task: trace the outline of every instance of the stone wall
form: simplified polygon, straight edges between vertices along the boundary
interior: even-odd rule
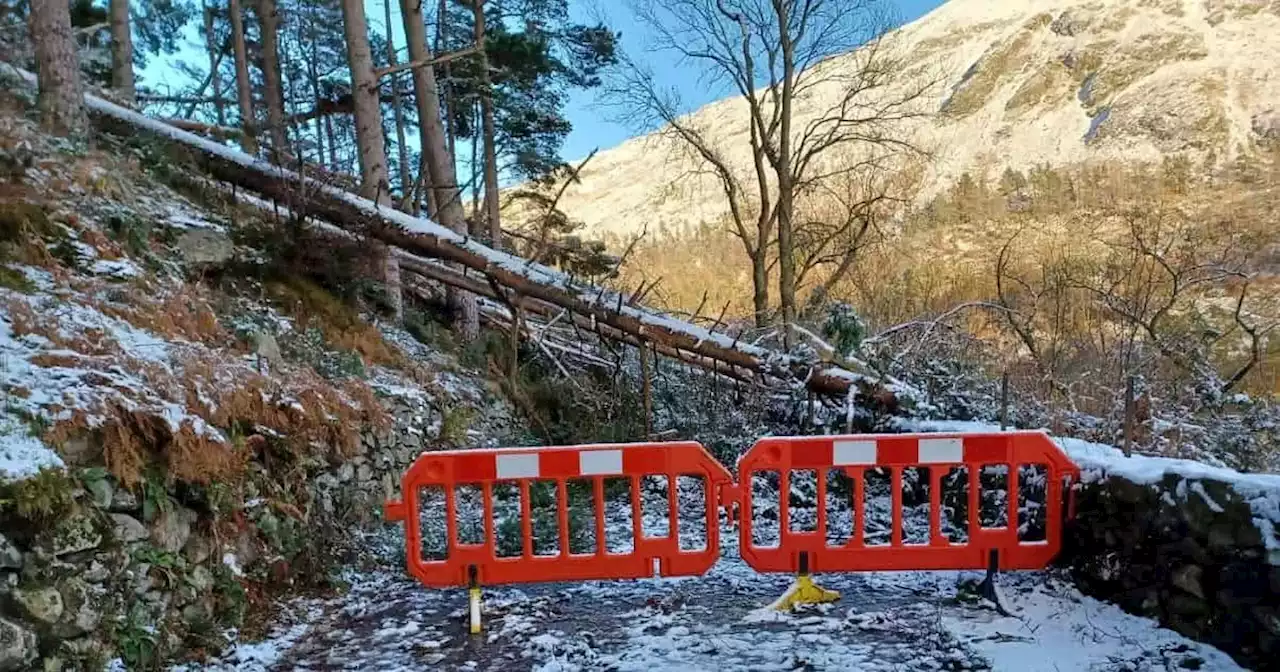
[[[1077,497],[1077,516],[1070,530],[1064,557],[1083,592],[1117,603],[1130,612],[1155,618],[1167,627],[1228,652],[1242,664],[1257,669],[1271,669],[1280,650],[1280,541],[1272,522],[1279,515],[1280,489],[1209,477],[1195,478],[1168,472],[1154,483],[1144,483],[1114,475],[1090,473]]]
[[[0,536],[0,672],[23,669],[102,669],[106,662],[119,657],[132,669],[156,667],[161,661],[204,651],[212,653],[225,644],[226,629],[240,626],[251,600],[299,581],[310,581],[349,558],[342,551],[364,525],[378,525],[382,502],[408,464],[423,450],[441,446],[442,411],[423,394],[383,399],[395,419],[394,429],[365,436],[358,453],[342,463],[279,464],[261,453],[255,456],[248,479],[234,488],[176,486],[166,490],[149,482],[133,489],[124,488],[103,470],[76,470],[49,480],[47,487],[67,489],[67,508],[47,525],[7,525]],[[444,408],[464,404],[480,410],[473,423],[475,439],[500,433],[511,421],[504,406],[478,394],[466,399],[450,399]]]

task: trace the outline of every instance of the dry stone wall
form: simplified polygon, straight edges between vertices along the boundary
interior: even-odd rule
[[[182,487],[157,492],[151,484],[127,490],[104,472],[70,474],[70,510],[46,529],[0,531],[0,672],[30,669],[99,669],[118,657],[132,668],[149,668],[166,659],[220,648],[227,628],[239,626],[253,591],[279,587],[326,568],[315,558],[330,559],[362,530],[378,523],[382,502],[408,464],[422,451],[441,447],[447,408],[471,408],[466,434],[476,443],[491,443],[516,427],[507,406],[481,390],[469,388],[440,404],[422,394],[384,397],[383,402],[395,419],[392,429],[364,435],[358,454],[338,464],[302,464],[285,473],[266,454],[256,456],[240,499],[218,502],[219,488],[211,487],[197,493]],[[284,481],[303,478],[305,495],[282,502]]]
[[[1280,650],[1280,541],[1273,523],[1280,515],[1280,489],[1251,482],[1167,473],[1153,482],[1094,471],[1077,494],[1077,515],[1069,536],[1066,557],[1078,585],[1087,593],[1116,603],[1134,613],[1152,617],[1177,632],[1218,647],[1253,669],[1271,669]]]

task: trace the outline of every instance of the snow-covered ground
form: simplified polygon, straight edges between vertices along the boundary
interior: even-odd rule
[[[392,566],[350,574],[351,589],[337,598],[297,600],[284,606],[276,631],[265,641],[235,645],[207,670],[360,669],[395,670],[637,670],[1005,670],[1012,672],[1192,670],[1241,670],[1226,654],[1083,595],[1059,576],[1042,572],[1006,574],[999,579],[1012,616],[1000,616],[992,607],[966,598],[959,586],[980,576],[957,572],[920,572],[823,575],[820,583],[843,594],[839,602],[785,615],[762,609],[788,587],[790,576],[758,574],[739,559],[731,534],[720,562],[704,577],[499,587],[486,590],[486,630],[480,637],[466,635],[465,590],[426,590]]]

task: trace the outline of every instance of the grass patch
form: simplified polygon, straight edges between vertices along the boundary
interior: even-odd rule
[[[25,274],[18,270],[7,266],[0,265],[0,287],[7,288],[21,293],[28,294],[34,292],[36,288],[34,284],[29,280]]]
[[[456,446],[462,446],[467,442],[468,432],[477,415],[476,409],[466,406],[450,407],[446,406],[442,411],[440,434],[440,441]]]
[[[74,506],[73,492],[75,485],[73,480],[61,469],[43,468],[34,476],[11,483],[0,485],[0,511],[10,514],[34,526],[44,526],[57,521],[70,512]]]
[[[283,312],[294,318],[300,332],[315,328],[324,342],[337,352],[347,351],[357,353],[364,364],[375,364],[398,368],[405,368],[409,363],[399,350],[388,344],[377,329],[361,319],[356,309],[313,281],[298,277],[272,280],[264,283],[264,290],[270,300]],[[347,362],[344,367],[351,368],[351,363]]]

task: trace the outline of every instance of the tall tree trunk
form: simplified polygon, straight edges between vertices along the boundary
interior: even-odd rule
[[[487,238],[491,246],[499,250],[502,246],[497,159],[496,155],[494,114],[488,60],[484,46],[486,30],[485,17],[483,9],[485,0],[473,0],[475,42],[479,49],[480,75],[480,104],[482,123],[484,158],[485,204],[485,214],[488,226]],[[479,212],[474,215],[479,220]]]
[[[246,46],[243,24],[243,16],[240,0],[229,0],[229,13],[231,26],[237,85],[237,93],[238,109],[242,127],[241,146],[244,151],[251,154],[256,154],[257,148],[255,137],[255,124]]]
[[[753,300],[754,316],[756,327],[763,328],[768,326],[768,314],[769,306],[768,302],[769,284],[767,257],[767,239],[757,246],[757,250],[752,256]]]
[[[783,323],[784,346],[789,350],[792,343],[791,327],[796,318],[796,289],[794,244],[792,239],[794,204],[794,181],[791,151],[792,100],[794,93],[795,63],[794,47],[791,37],[791,27],[786,2],[773,2],[779,30],[783,69],[778,149],[774,164],[778,182],[778,224],[780,299]]]
[[[405,121],[397,74],[390,77],[390,86],[392,94],[392,106],[397,138],[397,157],[400,176],[401,200],[398,208],[407,211],[412,198],[412,191],[414,180],[410,166],[407,150]],[[396,66],[398,61],[393,36],[392,23],[391,0],[383,0],[388,62],[388,66]]]
[[[279,153],[288,151],[281,71],[279,56],[279,18],[276,0],[258,0],[257,9],[261,30],[261,64],[263,75],[265,104],[267,109],[268,137],[270,141],[274,161],[279,162]]]
[[[389,203],[387,162],[377,81],[374,72],[372,53],[368,37],[368,27],[362,0],[342,0],[349,69],[351,73],[353,102],[358,160],[361,176],[359,194],[364,197],[382,203]]]
[[[206,3],[203,8],[203,15],[206,44],[206,49],[209,61],[210,73],[210,82],[213,95],[217,121],[219,126],[226,126],[225,106],[222,101],[223,92],[219,69],[220,60],[219,55],[219,49],[216,43],[216,33],[214,7]]]
[[[423,156],[426,160],[429,177],[435,193],[438,220],[445,226],[460,234],[467,234],[467,224],[459,196],[453,155],[448,149],[441,119],[440,98],[433,67],[425,66],[412,70],[417,105]],[[410,61],[427,61],[431,54],[426,45],[426,31],[421,10],[421,0],[400,0]],[[474,295],[455,290],[448,297],[457,314],[456,327],[464,341],[472,341],[479,336],[479,313]]]
[[[112,68],[112,87],[126,100],[132,103],[135,99],[135,77],[133,69],[133,48],[129,9],[129,0],[110,0],[109,4]]]
[[[38,105],[41,115],[41,124],[46,130],[59,135],[80,135],[86,133],[88,128],[75,44],[71,29],[69,5],[65,0],[32,0],[28,16],[29,30],[34,49],[38,81]]]

